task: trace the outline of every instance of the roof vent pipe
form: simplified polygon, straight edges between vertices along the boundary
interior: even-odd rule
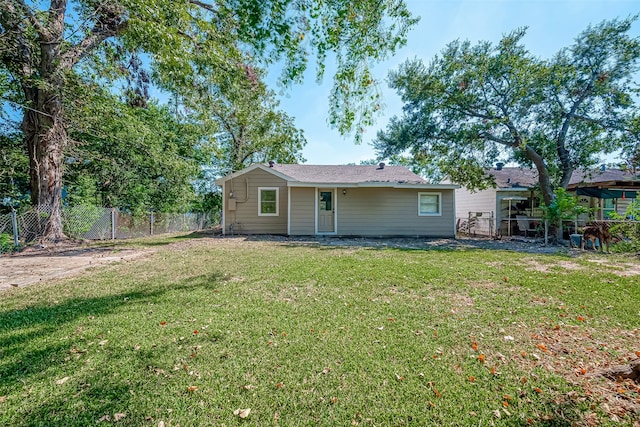
[[[380,170],[384,169],[385,165],[384,161],[383,163],[382,161],[380,164],[379,162],[378,169]]]
[[[496,165],[495,169],[498,170],[502,170],[502,169],[504,165],[505,164],[501,162],[497,162],[499,163],[496,163]]]
[[[275,163],[273,160],[270,160],[268,163],[270,168],[273,168]]]
[[[600,168],[602,172],[603,171],[606,171],[606,165],[604,164],[602,164]]]

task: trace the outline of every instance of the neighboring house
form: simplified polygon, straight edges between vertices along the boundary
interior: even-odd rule
[[[495,168],[486,172],[494,176],[496,187],[474,193],[462,187],[456,191],[456,216],[460,222],[468,222],[472,224],[471,231],[478,234],[491,235],[498,231],[504,236],[519,234],[535,233],[537,227],[541,222],[542,212],[540,208],[541,200],[539,196],[534,190],[538,182],[538,175],[536,169],[513,167],[502,167],[499,163]],[[579,204],[592,209],[594,219],[607,219],[609,212],[615,211],[623,215],[628,205],[637,197],[637,191],[640,187],[640,177],[625,170],[600,168],[592,171],[575,171],[568,187],[568,192],[579,195]],[[586,216],[580,220],[585,221]]]
[[[217,180],[215,184],[222,187],[223,199],[222,229],[224,234],[262,234],[352,236],[400,236],[455,237],[455,213],[454,190],[460,186],[449,184],[431,184],[404,167],[398,166],[355,166],[281,165],[270,162],[270,165],[256,164]]]

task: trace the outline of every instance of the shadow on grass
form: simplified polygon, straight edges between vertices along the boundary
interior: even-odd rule
[[[188,233],[170,236],[161,234],[137,239],[129,241],[119,241],[123,244],[127,244],[134,245],[138,247],[157,247],[166,246],[177,242],[200,239],[208,239],[221,237],[220,232],[215,230],[201,230]]]
[[[89,298],[73,298],[56,305],[38,305],[7,311],[0,311],[0,396],[5,396],[4,408],[0,412],[0,425],[81,425],[94,424],[100,417],[117,412],[126,412],[131,386],[126,378],[105,377],[99,372],[92,373],[84,370],[86,377],[77,385],[78,389],[71,392],[51,393],[35,405],[31,399],[26,406],[21,400],[29,400],[30,388],[46,390],[58,379],[47,375],[51,368],[73,363],[76,356],[81,357],[85,350],[78,348],[88,346],[86,339],[78,337],[81,333],[72,329],[82,329],[81,319],[88,319],[84,327],[97,329],[109,327],[109,323],[101,324],[99,319],[124,308],[132,312],[140,312],[168,292],[191,291],[197,288],[213,289],[225,280],[221,273],[199,275],[184,281],[179,285],[129,292],[124,292]],[[135,352],[131,349],[124,349],[116,342],[109,356],[109,365],[118,365],[118,360],[125,357],[143,369],[152,362],[144,352]],[[125,424],[138,425],[144,424],[144,417],[131,424],[131,417]],[[7,408],[13,402],[17,402],[12,414],[8,415]],[[75,400],[85,408],[69,408]],[[96,325],[91,325],[92,319],[96,319]],[[61,336],[66,330],[67,336]]]

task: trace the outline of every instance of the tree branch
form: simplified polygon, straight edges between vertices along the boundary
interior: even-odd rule
[[[49,9],[49,18],[47,28],[48,35],[42,34],[43,41],[57,43],[61,42],[64,30],[64,19],[67,6],[67,0],[52,0]]]
[[[219,13],[218,12],[218,11],[213,5],[207,4],[198,0],[189,0],[187,1],[191,4],[199,7],[215,14]]]
[[[484,131],[480,133],[480,136],[487,139],[500,144],[510,147],[514,147],[514,145],[513,141],[507,140],[505,140],[494,135],[489,132],[484,132]]]
[[[118,23],[113,22],[106,25],[101,25],[97,21],[91,32],[82,40],[76,45],[61,55],[60,66],[62,70],[69,70],[81,59],[105,40],[110,37],[116,36],[126,29],[128,25],[128,21],[123,21]]]
[[[41,37],[41,38],[46,40],[51,38],[51,34],[47,28],[43,26],[41,22],[37,18],[34,14],[31,8],[27,6],[24,0],[13,0],[16,4],[22,11],[27,18],[29,22],[36,30]]]

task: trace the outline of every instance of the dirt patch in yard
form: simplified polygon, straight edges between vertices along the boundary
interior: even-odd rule
[[[116,262],[121,262],[134,259],[152,252],[148,250],[112,247],[99,247],[68,242],[63,244],[31,247],[21,252],[0,257],[0,292],[7,289],[32,285],[44,281],[61,277],[67,277],[77,275],[89,268]]]
[[[470,250],[479,249],[500,250],[538,254],[555,254],[562,253],[575,255],[581,252],[559,245],[544,245],[540,239],[514,239],[496,240],[476,238],[442,239],[408,238],[303,238],[279,236],[238,236],[226,237],[210,233],[205,238],[191,239],[183,239],[167,246],[175,250],[183,250],[193,247],[213,244],[232,248],[261,244],[268,245],[272,244],[328,246],[350,249],[361,247],[384,249],[388,248],[407,249]],[[84,243],[66,242],[62,244],[30,247],[20,253],[0,256],[0,291],[16,287],[26,286],[50,279],[76,275],[89,268],[116,262],[128,261],[155,252],[151,249],[127,248],[126,243],[121,246],[101,246]],[[623,275],[633,275],[640,274],[640,264],[627,264],[624,269],[612,268],[613,273]],[[583,267],[571,261],[563,261],[560,265],[568,270]],[[546,267],[534,263],[532,269],[541,269]],[[595,259],[594,262],[606,263],[608,260]]]

